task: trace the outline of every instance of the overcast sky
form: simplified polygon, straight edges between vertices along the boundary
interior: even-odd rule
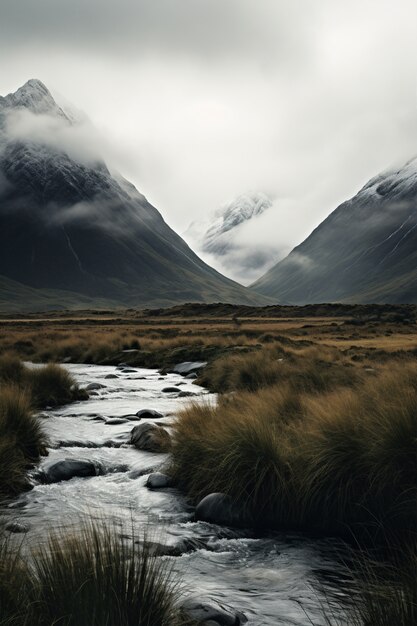
[[[266,192],[275,204],[263,214],[250,235],[258,245],[284,250],[300,242],[336,205],[356,192],[373,174],[417,154],[417,0],[177,0],[0,0],[0,93],[6,95],[31,78],[38,78],[86,112],[106,140],[106,157],[143,192],[177,231],[184,232],[191,221],[202,219],[240,194],[252,190]]]

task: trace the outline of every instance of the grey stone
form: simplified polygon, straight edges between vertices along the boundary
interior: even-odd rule
[[[211,623],[217,626],[239,626],[246,623],[247,619],[244,614],[210,599],[210,601],[206,602],[193,598],[189,598],[182,603],[182,610],[189,619],[194,620],[197,624],[206,625]]]
[[[185,379],[192,380],[196,379],[198,378],[198,374],[194,372],[191,372],[185,376]]]
[[[173,386],[169,386],[162,389],[162,392],[165,393],[178,393],[179,389],[178,388]]]
[[[116,379],[119,377],[115,374],[111,374],[111,373],[107,375],[106,374],[105,379]]]
[[[30,530],[30,526],[27,524],[22,523],[18,522],[8,522],[10,523],[6,524],[5,529],[11,533],[26,533]]]
[[[46,482],[51,483],[66,481],[76,477],[89,477],[99,475],[98,467],[92,462],[88,460],[66,459],[65,460],[59,461],[48,466],[43,469],[43,474]]]
[[[142,419],[158,419],[163,417],[163,414],[153,409],[141,409],[143,410],[139,410],[136,414],[136,416]]]
[[[171,487],[175,484],[173,478],[167,475],[160,472],[156,472],[150,474],[147,480],[146,485],[147,488],[153,490],[167,488]]]
[[[252,525],[253,521],[251,517],[244,508],[235,503],[230,496],[223,493],[213,493],[208,495],[200,501],[195,510],[195,519],[220,525],[243,527]]]
[[[89,384],[85,387],[85,390],[89,391],[98,390],[106,387],[105,386],[105,385],[98,383],[94,382]]]
[[[201,369],[207,365],[207,362],[183,362],[174,366],[173,371],[174,372],[185,376],[193,372],[195,372]]]
[[[131,442],[137,449],[155,452],[166,452],[170,447],[170,436],[167,430],[160,426],[147,422],[143,422],[134,427],[131,432]]]
[[[110,418],[106,420],[106,424],[109,425],[115,425],[125,423],[128,421],[127,419],[119,417],[114,417],[116,418]]]
[[[198,394],[188,391],[181,391],[178,397],[190,397],[195,396]]]

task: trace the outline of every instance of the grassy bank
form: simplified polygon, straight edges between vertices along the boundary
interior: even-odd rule
[[[28,466],[33,465],[46,450],[46,438],[42,430],[39,419],[33,414],[31,398],[27,391],[23,390],[16,386],[2,385],[0,389],[0,497],[15,494],[27,486],[26,475]]]
[[[65,369],[57,365],[51,364],[33,369],[23,365],[17,357],[3,355],[0,359],[0,498],[18,493],[27,486],[27,469],[39,460],[40,456],[46,452],[46,437],[42,429],[40,421],[33,410],[51,406],[55,406],[86,398],[86,393],[80,389]]]
[[[175,425],[175,435],[172,456],[174,473],[195,500],[213,492],[226,492],[262,524],[329,533],[394,533],[404,535],[415,530],[417,522],[417,365],[404,364],[393,371],[387,367],[378,373],[371,372],[355,381],[350,374],[341,380],[338,369],[317,381],[317,371],[306,369],[299,373],[301,382],[284,366],[282,379],[263,389],[220,397],[217,407],[192,405],[181,414]]]
[[[80,400],[85,399],[89,396],[84,391],[80,389],[70,374],[62,367],[53,363],[40,367],[33,368],[25,366],[18,357],[6,354],[0,357],[0,390],[2,385],[13,385],[27,392],[31,399],[33,408],[45,408],[48,406],[57,406]]]
[[[0,541],[0,626],[179,626],[186,623],[180,618],[177,606],[179,591],[167,563],[153,555],[146,542],[122,541],[116,530],[109,527],[100,528],[89,524],[74,534],[53,534],[46,545],[39,546],[29,556],[13,547],[5,540]]]

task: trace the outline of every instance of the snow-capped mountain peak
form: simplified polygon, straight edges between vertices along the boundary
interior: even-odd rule
[[[51,115],[65,118],[68,122],[72,122],[72,116],[67,114],[57,103],[48,89],[39,79],[31,79],[13,93],[11,93],[4,97],[0,97],[0,110],[16,110],[23,109],[37,115]]]
[[[205,220],[200,222],[193,222],[184,234],[185,239],[201,253],[212,264],[220,271],[225,273],[244,283],[250,282],[251,277],[258,276],[273,263],[277,253],[266,245],[259,246],[258,242],[247,235],[252,229],[252,225],[256,228],[259,219],[263,213],[272,207],[272,202],[265,193],[258,191],[250,191],[237,197],[231,202],[224,205]]]
[[[239,196],[232,202],[223,206],[216,214],[216,220],[207,231],[207,239],[229,231],[242,223],[247,221],[259,215],[272,206],[271,200],[263,192],[249,192]]]

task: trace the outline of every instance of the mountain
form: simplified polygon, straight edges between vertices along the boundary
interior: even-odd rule
[[[110,171],[94,147],[92,137],[85,133],[85,121],[74,112],[60,106],[42,82],[31,79],[14,93],[0,99],[0,290],[9,294],[8,306],[38,307],[40,301],[46,308],[89,303],[99,305],[106,303],[133,306],[153,305],[160,306],[189,301],[211,302],[221,301],[258,304],[264,299],[226,278],[203,262],[165,222],[160,214],[135,187],[116,173]]]
[[[184,234],[185,239],[212,264],[221,271],[231,275],[238,280],[249,282],[262,273],[273,261],[274,250],[269,249],[263,242],[261,246],[253,235],[253,229],[257,224],[260,216],[272,206],[271,200],[263,192],[249,192],[239,196],[214,213],[207,219],[200,222],[196,221],[192,223]]]
[[[385,172],[372,179],[351,199],[343,203],[320,224],[308,238],[252,285],[258,292],[276,299],[281,303],[298,304],[341,301],[363,303],[417,303],[417,157],[406,163],[403,167]]]

